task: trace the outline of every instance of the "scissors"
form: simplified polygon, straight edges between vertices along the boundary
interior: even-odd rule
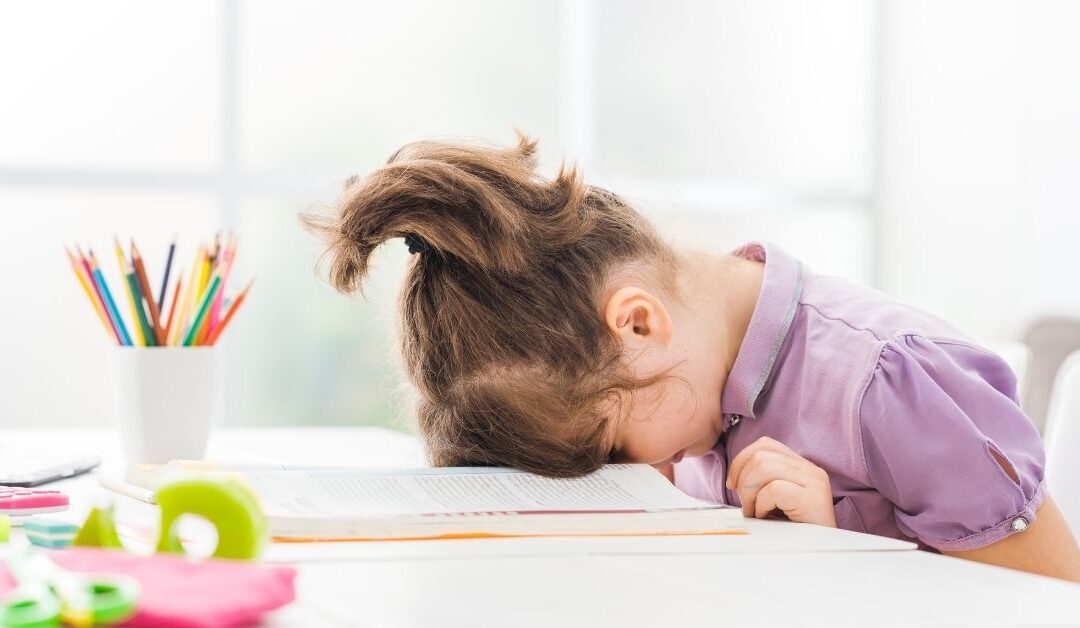
[[[66,571],[44,555],[28,548],[9,556],[7,563],[18,584],[0,603],[0,626],[24,628],[45,628],[65,624],[75,626],[109,625],[124,621],[134,613],[139,594],[139,582],[132,577],[121,574],[95,574],[88,576]]]

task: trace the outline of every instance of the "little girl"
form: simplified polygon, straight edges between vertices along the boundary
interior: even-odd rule
[[[614,193],[584,183],[575,169],[562,168],[550,182],[534,174],[536,143],[520,136],[515,148],[460,143],[415,142],[394,153],[387,165],[364,178],[351,178],[333,216],[305,218],[329,239],[332,283],[342,292],[359,289],[374,249],[387,239],[403,237],[413,257],[400,298],[402,350],[407,373],[419,392],[418,423],[433,465],[507,465],[550,476],[585,475],[608,461],[649,463],[663,470],[684,491],[699,498],[741,506],[746,516],[772,516],[917,541],[923,548],[1080,582],[1080,550],[1044,486],[1041,436],[1016,404],[1016,379],[1003,361],[938,319],[849,281],[815,274],[773,244],[751,243],[730,254],[683,253],[668,246],[641,215]]]

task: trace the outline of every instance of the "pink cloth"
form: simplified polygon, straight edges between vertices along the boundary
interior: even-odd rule
[[[218,559],[193,561],[181,556],[165,554],[142,556],[123,551],[93,548],[72,548],[48,552],[48,556],[64,568],[75,572],[120,573],[135,577],[142,584],[136,615],[124,626],[151,626],[159,628],[190,628],[242,626],[256,623],[263,614],[293,601],[295,570],[289,567],[270,567],[248,562]],[[5,568],[0,573],[0,596],[15,586],[14,582]]]

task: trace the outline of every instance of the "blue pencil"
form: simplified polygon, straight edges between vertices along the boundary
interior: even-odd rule
[[[105,299],[110,315],[114,320],[121,335],[122,341],[124,345],[131,346],[132,342],[110,292],[100,269],[93,251],[89,250],[88,252],[95,282]]]
[[[167,292],[168,281],[175,250],[176,243],[175,235],[170,245],[168,250],[166,266],[164,271],[163,278],[157,303],[163,313],[165,310],[165,299]]]

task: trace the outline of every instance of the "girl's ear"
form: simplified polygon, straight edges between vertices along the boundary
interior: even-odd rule
[[[643,347],[651,344],[666,345],[671,339],[673,332],[673,322],[664,304],[652,293],[634,286],[628,286],[619,289],[607,299],[604,310],[604,318],[608,327],[620,340],[625,347]]]

